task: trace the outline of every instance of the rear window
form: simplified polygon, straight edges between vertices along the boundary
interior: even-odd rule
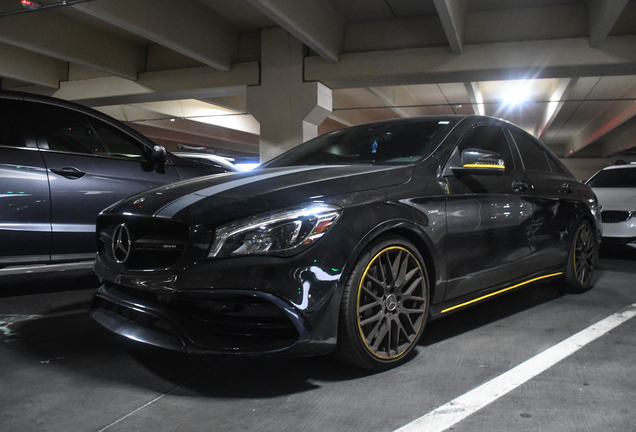
[[[594,188],[636,188],[636,167],[632,168],[614,169],[600,171],[588,181],[588,185]]]

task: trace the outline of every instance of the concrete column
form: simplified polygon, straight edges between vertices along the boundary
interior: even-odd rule
[[[264,162],[308,140],[317,136],[317,127],[328,116],[332,109],[332,91],[319,82],[303,82],[303,66],[305,47],[300,41],[283,29],[278,27],[261,30],[261,85],[247,88],[247,109],[260,124],[260,161]]]

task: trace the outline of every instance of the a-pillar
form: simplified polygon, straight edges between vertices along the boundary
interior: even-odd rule
[[[303,64],[305,48],[301,42],[282,28],[277,27],[261,30],[261,85],[247,88],[247,109],[260,124],[260,162],[264,162],[308,140],[317,136],[318,125],[327,118],[332,109],[332,90],[319,82],[303,82]]]

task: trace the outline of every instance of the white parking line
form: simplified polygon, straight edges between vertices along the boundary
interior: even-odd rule
[[[478,387],[395,431],[396,432],[439,432],[444,431],[494,401],[536,376],[636,315],[636,303],[602,320],[519,365],[507,372]]]

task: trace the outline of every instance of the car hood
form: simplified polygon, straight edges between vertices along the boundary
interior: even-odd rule
[[[636,188],[593,188],[593,192],[596,194],[600,204],[604,210],[617,210],[636,211]]]
[[[139,215],[184,220],[198,225],[221,222],[307,202],[320,201],[327,197],[347,193],[351,193],[403,184],[410,180],[414,166],[400,166],[394,167],[362,165],[350,165],[320,166],[299,166],[256,170],[243,173],[229,173],[186,180],[146,191],[123,200],[105,210],[103,214],[116,214]]]

